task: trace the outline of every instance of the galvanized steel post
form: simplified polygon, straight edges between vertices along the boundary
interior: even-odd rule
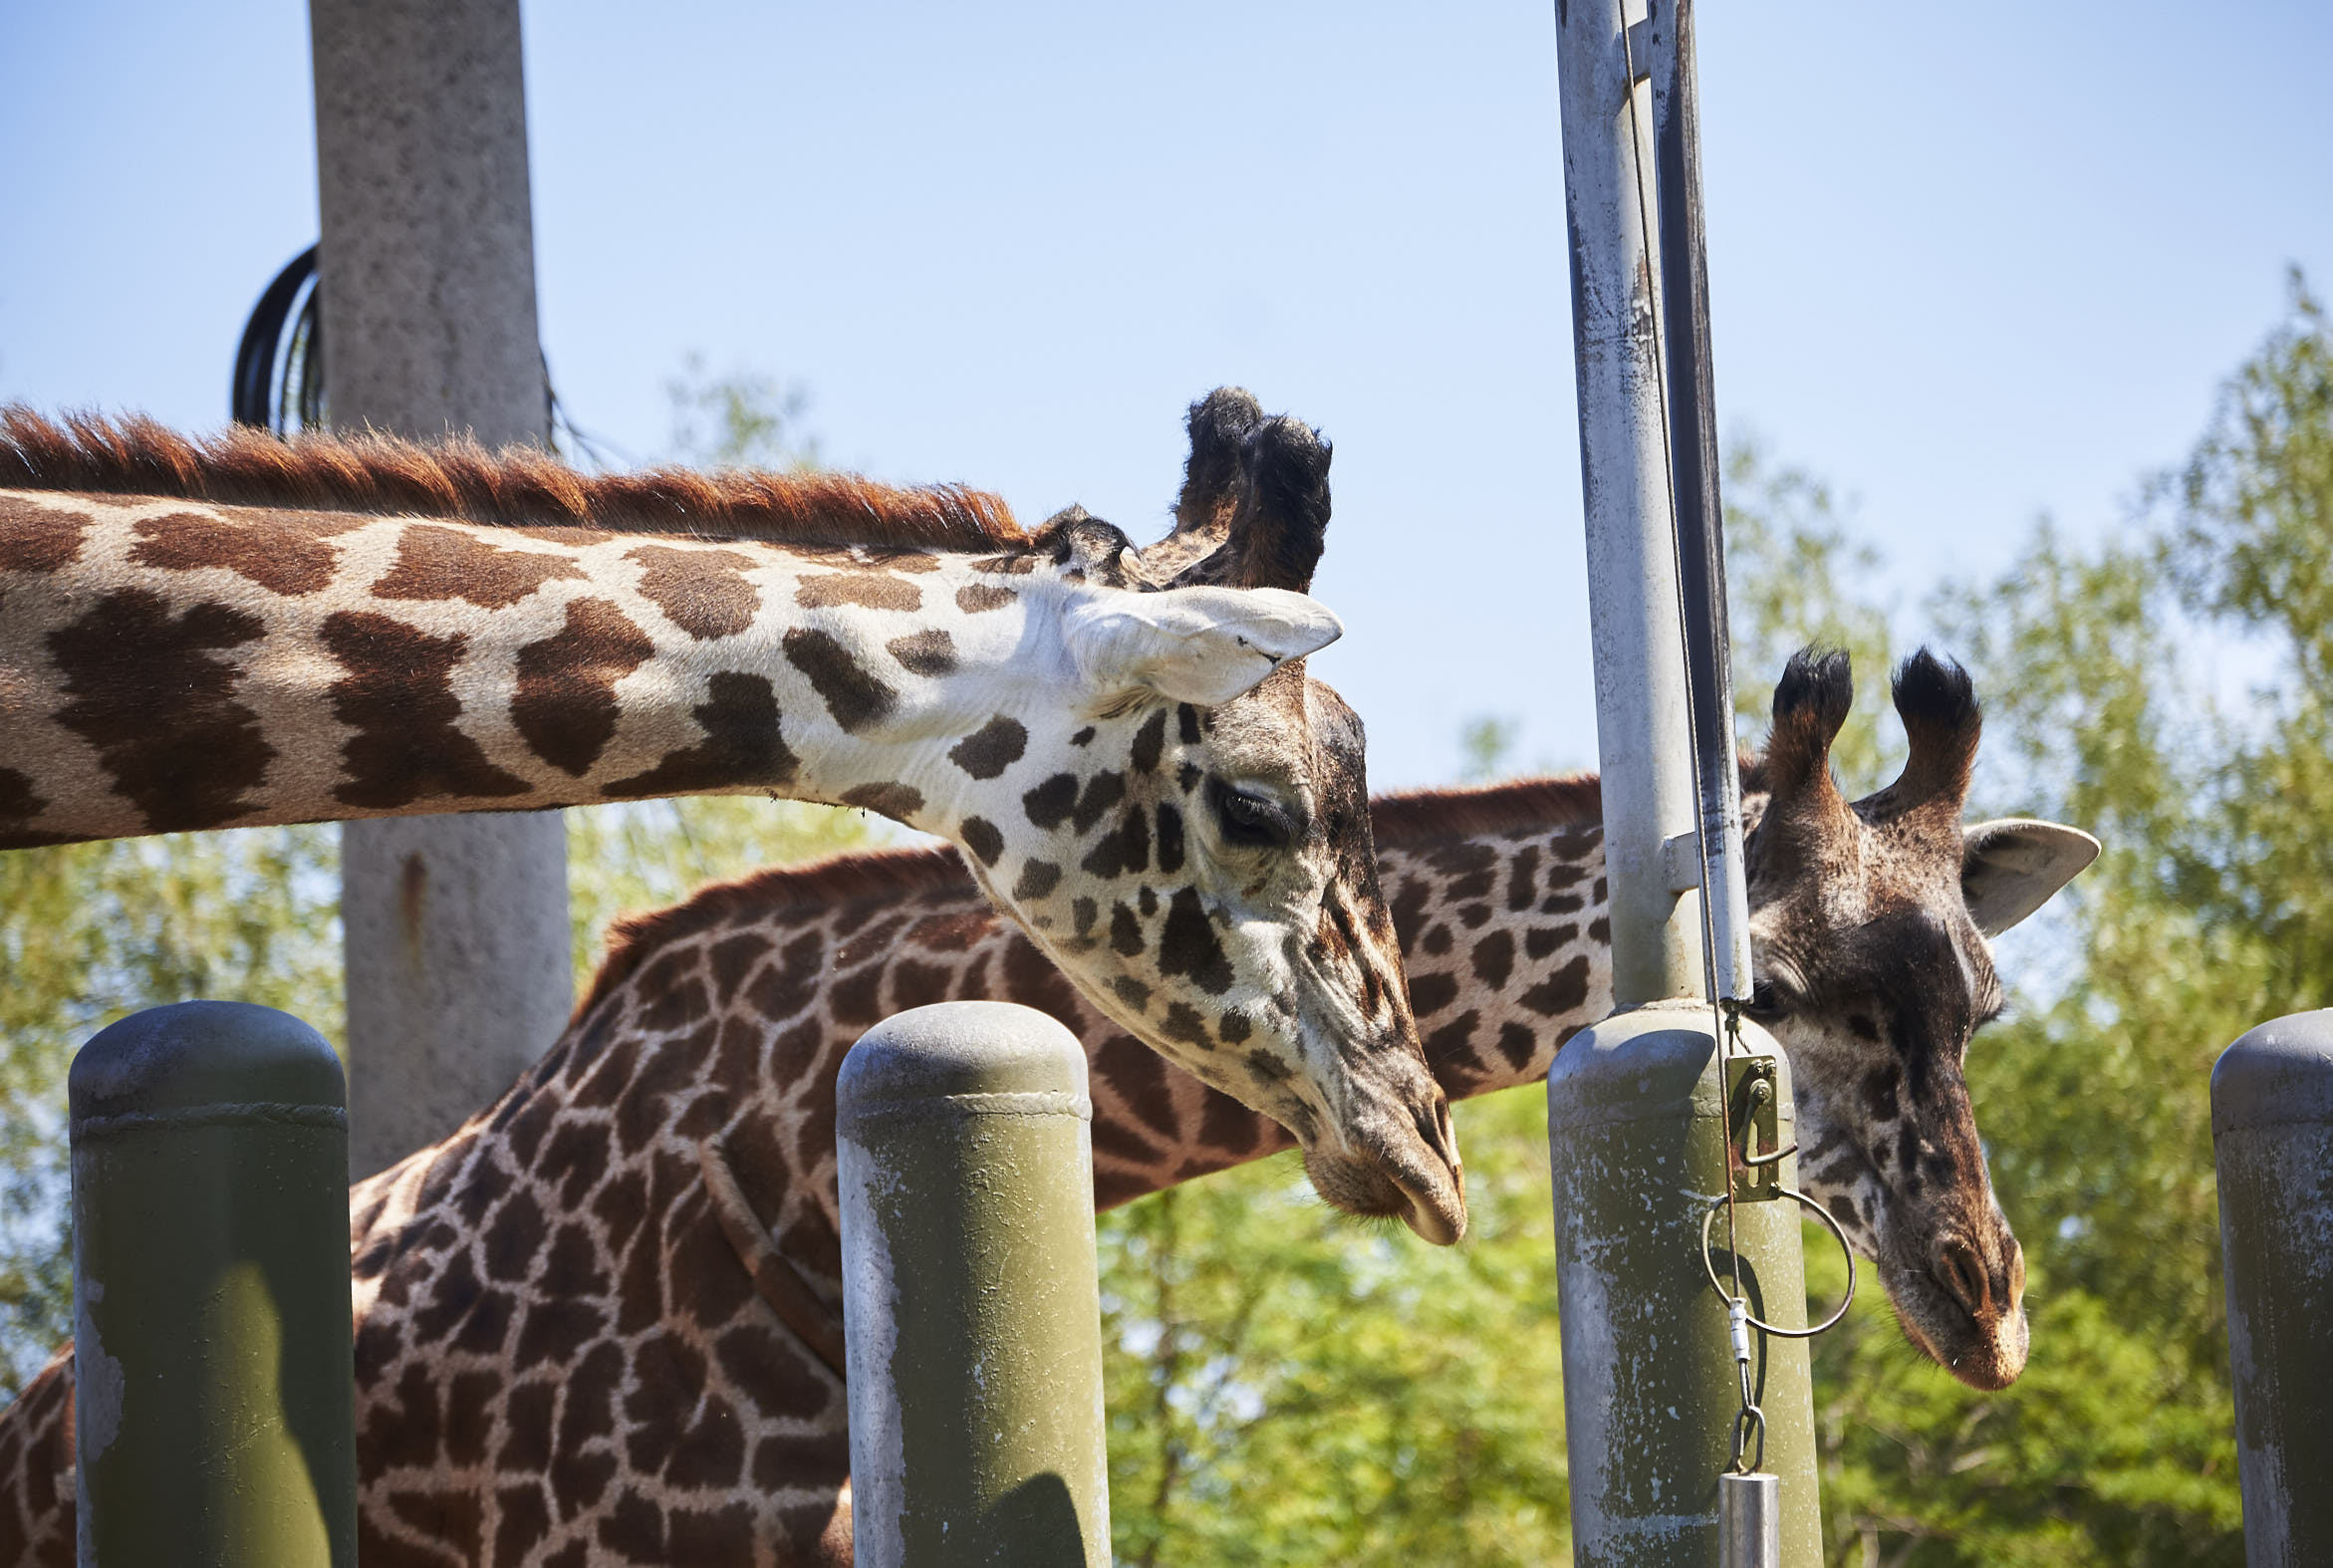
[[[846,1057],[837,1086],[837,1108],[856,1561],[864,1568],[1104,1567],[1111,1561],[1086,1060],[1077,1039],[1057,1021],[1024,1006],[958,1001],[901,1012],[868,1032]]]
[[[2210,1086],[2246,1554],[2250,1568],[2292,1568],[2333,1563],[2333,1008],[2293,1015],[2251,1029],[2225,1050],[2212,1071]]]
[[[263,1006],[197,1001],[146,1010],[112,1025],[83,1047],[70,1071],[76,1312],[79,1562],[85,1565],[170,1564],[193,1568],[355,1568],[356,1554],[353,1362],[347,1236],[347,1127],[341,1066],[326,1041],[300,1021]]]
[[[1558,0],[1559,68],[1575,349],[1616,1003],[1621,1011],[1565,1045],[1548,1080],[1574,1555],[1583,1568],[1719,1562],[1719,1484],[1740,1400],[1722,1306],[1699,1259],[1701,1217],[1729,1181],[1719,1042],[1704,987],[1699,871],[1704,849],[1724,910],[1719,971],[1734,996],[1746,985],[1738,820],[1723,779],[1696,781],[1688,712],[1698,685],[1704,736],[1726,736],[1722,593],[1698,216],[1689,24],[1670,0],[1643,16],[1634,0]],[[1761,1335],[1752,1373],[1768,1427],[1763,1466],[1779,1475],[1783,1562],[1812,1565],[1821,1559],[1806,1345]],[[1757,1315],[1782,1326],[1803,1327],[1805,1305],[1796,1207],[1770,1199],[1739,1204],[1743,1289]],[[1763,1032],[1743,1026],[1744,1044],[1773,1057],[1783,1144],[1791,1121],[1787,1064]],[[1709,647],[1687,665],[1680,561],[1696,633]],[[1656,142],[1674,186],[1659,188]]]

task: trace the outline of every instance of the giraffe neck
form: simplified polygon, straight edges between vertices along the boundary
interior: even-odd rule
[[[991,777],[1029,745],[1067,747],[1066,657],[1048,632],[1063,590],[1061,566],[1025,550],[999,555],[646,537],[578,528],[508,528],[455,520],[226,507],[185,500],[0,491],[8,613],[0,630],[0,723],[15,739],[0,775],[0,847],[178,830],[428,812],[546,808],[644,796],[750,792],[865,806],[918,826],[951,829],[985,766]]]

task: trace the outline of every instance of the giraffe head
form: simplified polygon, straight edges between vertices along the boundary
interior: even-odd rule
[[[1279,1122],[1297,1138],[1322,1197],[1350,1213],[1399,1216],[1429,1241],[1453,1242],[1465,1229],[1462,1175],[1446,1101],[1426,1065],[1405,989],[1395,928],[1378,886],[1359,720],[1333,690],[1305,674],[1300,655],[1329,639],[1306,631],[1275,644],[1279,626],[1302,629],[1330,509],[1328,444],[1297,419],[1265,417],[1247,392],[1223,390],[1191,408],[1189,464],[1172,534],[1139,553],[1114,529],[1072,509],[1041,535],[1086,583],[1110,586],[1064,618],[1070,653],[1092,695],[1058,767],[1025,794],[1027,852],[986,854],[976,834],[966,838],[975,874],[1053,961],[1121,1025],[1198,1078]],[[1279,653],[1260,680],[1251,644]]]
[[[1846,801],[1829,773],[1828,750],[1852,704],[1852,674],[1846,653],[1794,655],[1775,692],[1772,740],[1748,782],[1767,791],[1748,849],[1755,995],[1751,1010],[1790,1054],[1803,1187],[1836,1216],[1859,1252],[1875,1261],[1908,1336],[1968,1385],[1996,1390],[2017,1378],[2026,1361],[2023,1254],[1994,1197],[1962,1071],[1970,1035],[2004,1003],[1987,939],[2033,913],[2098,854],[2097,840],[2069,826],[2022,820],[1963,825],[1962,814],[1981,723],[1966,672],[1923,650],[1900,665],[1892,688],[1910,751],[1899,779],[1861,801]]]

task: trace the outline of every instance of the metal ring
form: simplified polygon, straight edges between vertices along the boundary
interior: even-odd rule
[[[1829,1211],[1802,1192],[1788,1186],[1780,1186],[1779,1191],[1810,1210],[1823,1221],[1837,1239],[1847,1260],[1848,1280],[1845,1294],[1839,1306],[1829,1318],[1814,1327],[1794,1329],[1772,1325],[1745,1311],[1746,1321],[1768,1335],[1791,1339],[1807,1339],[1826,1331],[1841,1321],[1853,1300],[1856,1287],[1856,1260],[1843,1228]],[[1728,1294],[1719,1280],[1709,1255],[1710,1225],[1716,1211],[1727,1203],[1727,1196],[1721,1193],[1705,1211],[1701,1229],[1700,1253],[1707,1278],[1719,1299],[1730,1304],[1734,1298]]]

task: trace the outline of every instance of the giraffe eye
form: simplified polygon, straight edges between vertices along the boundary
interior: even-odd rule
[[[1294,838],[1294,825],[1285,810],[1270,798],[1210,778],[1207,791],[1220,836],[1228,844],[1250,848],[1272,848],[1286,845]]]

